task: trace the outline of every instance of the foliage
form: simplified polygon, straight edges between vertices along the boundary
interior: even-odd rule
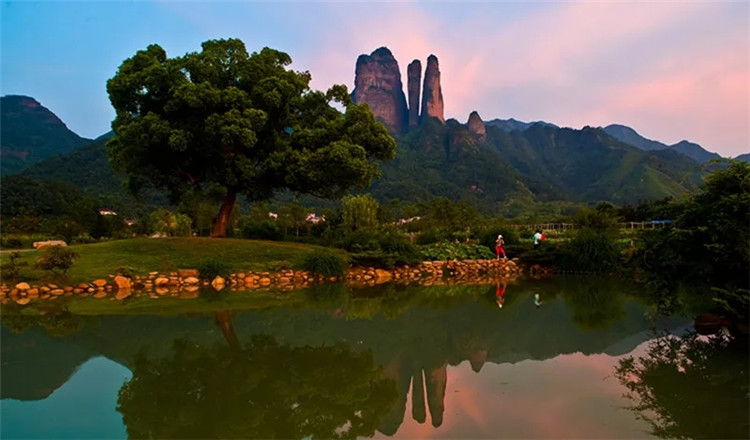
[[[67,247],[59,246],[50,246],[42,249],[42,255],[36,261],[36,266],[41,269],[50,271],[56,273],[66,273],[68,269],[72,266],[74,261],[80,257],[79,254]]]
[[[227,346],[208,347],[182,340],[176,341],[168,357],[158,358],[142,353],[135,359],[132,378],[119,390],[118,408],[130,438],[311,438],[350,439],[373,436],[379,423],[395,403],[398,395],[394,381],[386,377],[369,351],[353,351],[344,345],[295,347],[279,344],[273,337],[258,335],[252,337],[245,347],[233,349]]]
[[[21,257],[20,252],[15,252],[11,252],[8,257],[9,261],[1,265],[0,264],[0,269],[3,273],[3,277],[7,277],[11,280],[16,280],[20,272],[20,268],[29,264],[25,261],[20,261]]]
[[[445,229],[434,228],[430,228],[419,232],[419,233],[416,237],[416,245],[426,245],[436,243],[443,241],[450,240],[450,231]]]
[[[618,287],[622,281],[614,277],[606,279],[587,276],[579,278],[572,289],[565,289],[561,292],[567,307],[571,312],[573,322],[582,329],[587,331],[607,328],[616,322],[621,321],[625,314],[624,297]]]
[[[421,262],[421,254],[415,246],[408,242],[403,234],[396,230],[386,229],[381,231],[365,230],[356,231],[346,235],[339,245],[349,251],[352,263],[359,266],[370,266],[386,268],[391,268],[398,265],[413,264]]]
[[[44,302],[33,306],[23,307],[12,306],[3,308],[2,320],[2,324],[9,328],[13,333],[19,334],[36,327],[42,328],[47,335],[57,338],[63,338],[79,332],[84,328],[86,323],[83,317],[79,315],[71,313],[66,306],[52,302]]]
[[[3,232],[34,233],[40,231],[51,232],[61,222],[74,223],[81,231],[92,229],[98,215],[96,203],[93,198],[76,187],[70,184],[62,182],[39,182],[23,176],[11,176],[2,179],[2,204],[0,204],[0,214],[3,220]]]
[[[516,245],[506,247],[506,253],[513,255],[519,255],[525,265],[539,265],[545,267],[557,267],[564,256],[563,249],[563,244],[553,243],[546,241],[542,241],[537,248],[528,249],[529,245],[526,245],[520,248]]]
[[[278,225],[273,221],[269,220],[265,220],[257,223],[253,222],[248,222],[243,225],[241,229],[241,235],[243,238],[252,239],[273,240],[278,241],[282,240],[283,236],[282,232]]]
[[[303,269],[308,271],[315,275],[321,275],[325,277],[340,277],[346,274],[348,266],[348,261],[340,255],[336,253],[328,251],[316,251],[306,256],[302,263]]]
[[[342,227],[348,231],[355,231],[365,229],[373,229],[379,227],[378,218],[379,203],[368,194],[361,194],[363,195],[345,196],[342,200]]]
[[[149,224],[152,231],[169,236],[191,236],[191,227],[192,221],[188,216],[178,213],[174,213],[166,209],[161,208],[152,212],[149,217]]]
[[[480,216],[475,207],[464,201],[460,201],[456,203],[445,197],[436,197],[427,202],[419,205],[423,215],[418,222],[420,226],[425,229],[436,229],[446,231],[450,231],[456,234],[455,238],[467,239],[471,234],[471,229],[476,227],[480,220]]]
[[[215,258],[200,261],[197,266],[199,275],[200,278],[211,280],[218,276],[224,277],[228,277],[230,270],[229,265],[224,260]]]
[[[419,246],[424,260],[458,260],[493,259],[497,256],[485,246],[477,244],[446,242],[441,242],[423,246]]]
[[[567,270],[593,272],[606,272],[614,270],[620,261],[621,250],[617,241],[619,232],[617,221],[607,210],[597,210],[583,209],[572,218],[577,227],[571,238],[562,245],[561,249],[562,255],[558,265],[560,269]]]
[[[133,279],[132,278],[136,277],[137,271],[135,268],[126,266],[120,266],[115,271],[118,275]]]
[[[711,289],[714,291],[715,295],[712,299],[719,304],[722,309],[731,316],[737,318],[739,322],[748,322],[748,310],[750,310],[750,291],[747,289],[732,289],[734,290],[721,289],[715,287]]]
[[[44,228],[52,233],[54,237],[64,240],[67,243],[71,243],[73,239],[81,235],[84,231],[84,227],[72,219],[63,217],[61,217],[49,219],[46,223],[47,226]]]
[[[749,429],[748,420],[748,359],[746,342],[736,341],[717,335],[705,339],[692,332],[682,338],[670,336],[661,336],[651,342],[645,355],[637,359],[629,356],[621,360],[616,370],[616,377],[629,391],[628,397],[635,402],[631,409],[650,424],[652,434],[661,438],[678,439],[705,438],[746,438]]]
[[[740,316],[748,316],[747,308],[748,300],[737,301],[733,295],[746,295],[750,286],[747,269],[750,265],[750,227],[747,222],[750,217],[750,164],[733,161],[726,167],[719,168],[707,175],[698,192],[677,204],[677,215],[671,227],[660,230],[640,232],[632,262],[649,283],[664,291],[675,291],[681,283],[718,287],[717,296],[718,302],[727,306]],[[743,310],[735,310],[741,303],[745,305]]]
[[[380,173],[375,161],[393,158],[396,144],[381,123],[377,123],[366,105],[352,103],[345,86],[335,85],[326,93],[309,90],[310,73],[286,70],[293,60],[285,53],[268,48],[249,55],[240,39],[205,41],[202,50],[171,59],[159,45],[150,45],[122,63],[116,75],[107,82],[107,88],[116,116],[113,126],[115,135],[108,143],[113,165],[128,174],[131,188],[136,190],[146,182],[169,190],[176,198],[188,188],[202,188],[211,183],[227,190],[211,235],[225,236],[226,222],[238,194],[245,193],[250,201],[269,199],[277,189],[287,189],[327,198],[341,196],[352,186],[364,188]],[[343,115],[331,105],[332,101],[341,104],[346,110]]]
[[[0,240],[0,247],[7,249],[18,249],[23,247],[23,243],[20,239],[11,237],[2,237]]]

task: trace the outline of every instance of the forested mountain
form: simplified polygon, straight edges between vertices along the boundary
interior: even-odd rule
[[[55,155],[65,154],[90,141],[75,134],[53,113],[33,98],[19,95],[10,95],[0,98],[0,175],[9,175],[21,171],[29,166]]]
[[[529,124],[525,130],[508,131],[490,123],[486,123],[486,131],[480,134],[452,118],[444,123],[435,118],[429,118],[397,139],[398,148],[395,160],[381,164],[382,178],[374,182],[369,191],[380,201],[396,198],[410,202],[426,201],[441,196],[470,203],[486,214],[502,213],[504,204],[519,198],[533,203],[557,201],[590,203],[606,200],[620,203],[658,199],[681,194],[700,180],[699,166],[693,161],[671,149],[644,151],[619,141],[606,133],[604,129],[587,127],[581,130],[562,128],[546,123]],[[123,188],[124,176],[116,174],[109,165],[106,141],[112,134],[108,133],[67,154],[51,157],[22,172],[23,177],[37,181],[62,181],[82,189],[102,206],[127,212],[142,206]],[[166,204],[166,197],[155,198],[150,196],[151,204]],[[8,201],[4,190],[3,201]]]
[[[603,128],[603,130],[613,137],[625,143],[647,151],[661,150],[669,148],[669,146],[661,142],[648,139],[642,136],[630,127],[619,124],[612,124]]]
[[[645,138],[629,127],[617,124],[612,124],[602,129],[609,134],[609,135],[625,143],[647,151],[651,151],[671,149],[680,153],[688,157],[701,164],[711,160],[722,157],[716,153],[709,152],[699,145],[685,140],[670,146],[663,143]]]
[[[671,149],[681,153],[701,164],[712,160],[721,158],[720,154],[709,152],[699,145],[685,140],[683,140],[669,147]]]
[[[679,195],[699,181],[699,171],[696,163],[670,149],[646,152],[617,141],[601,129],[587,127],[581,130],[534,124],[524,131],[509,132],[488,124],[484,140],[468,130],[466,126],[454,120],[449,120],[444,124],[433,118],[399,138],[396,159],[382,164],[382,178],[374,182],[370,190],[381,201],[394,198],[412,202],[425,201],[438,196],[469,202],[487,214],[500,212],[502,204],[519,197],[534,201],[560,201],[593,202],[604,200],[618,202],[650,200]],[[116,210],[128,210],[136,201],[123,187],[124,176],[118,175],[110,167],[105,143],[106,135],[67,154],[47,159],[23,172],[22,176],[39,181],[64,181],[81,188],[101,203]]]
[[[555,125],[544,121],[524,122],[513,119],[515,118],[511,118],[506,120],[500,119],[493,119],[485,122],[486,125],[493,126],[509,132],[518,130],[519,131],[523,131],[527,129],[533,125],[540,124],[544,126],[550,126],[555,128],[559,128]]]
[[[695,162],[671,149],[645,152],[616,140],[601,129],[588,127],[579,130],[536,124],[525,130],[508,132],[488,124],[484,141],[457,121],[449,120],[444,125],[434,120],[411,131],[400,140],[396,159],[382,165],[383,177],[372,185],[372,192],[379,199],[398,198],[411,201],[425,200],[437,196],[444,196],[454,200],[464,200],[496,212],[501,203],[518,196],[531,197],[538,201],[565,201],[594,202],[603,200],[626,202],[657,199],[681,194],[698,183],[700,170]]]
[[[747,154],[743,154],[736,157],[735,160],[742,161],[749,163],[750,163],[750,153],[745,153]]]

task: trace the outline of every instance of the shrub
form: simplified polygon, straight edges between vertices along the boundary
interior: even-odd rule
[[[570,240],[564,243],[561,249],[562,253],[559,263],[559,267],[565,270],[569,270],[593,272],[606,272],[615,269],[620,259],[620,248],[615,237],[605,231],[599,231],[589,228],[580,228]]]
[[[75,259],[79,257],[77,253],[66,247],[58,246],[51,246],[44,249],[41,257],[37,259],[36,266],[42,269],[57,273],[65,273],[72,265]]]
[[[380,231],[357,231],[349,234],[341,241],[341,246],[350,252],[352,261],[355,265],[391,268],[397,265],[414,264],[421,261],[421,254],[417,247],[408,242],[402,232],[390,230]]]
[[[439,229],[433,228],[422,231],[418,234],[416,240],[416,244],[421,245],[436,243],[446,240],[448,237],[448,232]]]
[[[213,279],[217,276],[221,276],[226,278],[229,274],[230,270],[228,264],[222,260],[216,259],[210,259],[199,262],[198,267],[199,277],[205,279]]]
[[[283,237],[281,230],[275,222],[269,221],[263,221],[258,223],[249,223],[243,226],[241,230],[241,237],[249,239],[259,239],[266,240],[281,241]]]
[[[18,249],[23,247],[23,244],[21,240],[16,238],[2,238],[0,241],[0,247],[8,249]]]
[[[269,264],[269,270],[273,272],[277,272],[291,270],[292,266],[290,262],[284,261],[274,261]]]
[[[306,256],[302,264],[303,268],[314,275],[322,275],[326,277],[337,277],[345,275],[348,267],[348,261],[340,255],[329,251],[318,250]]]
[[[27,262],[19,261],[21,257],[20,252],[12,252],[9,256],[9,261],[0,267],[3,277],[7,277],[8,279],[15,280],[18,276],[20,272],[20,268],[27,265]]]
[[[477,259],[490,259],[495,258],[495,254],[485,246],[474,244],[443,242],[424,246],[420,248],[424,260],[454,260]]]
[[[514,228],[506,226],[499,227],[492,227],[482,232],[479,236],[480,244],[489,248],[494,253],[496,240],[498,235],[502,235],[506,246],[512,246],[520,243],[519,232]]]
[[[134,268],[125,266],[121,266],[116,269],[117,276],[118,275],[123,276],[129,278],[134,278],[137,272]]]

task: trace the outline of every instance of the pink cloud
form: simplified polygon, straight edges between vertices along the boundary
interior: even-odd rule
[[[509,3],[435,4],[388,2],[360,3],[336,2],[314,4],[317,20],[295,18],[279,24],[286,27],[262,43],[273,45],[288,33],[303,45],[286,49],[295,61],[293,68],[312,72],[314,89],[326,89],[336,83],[353,87],[356,57],[386,45],[398,60],[405,87],[406,67],[415,58],[424,64],[428,55],[435,54],[440,62],[446,116],[464,122],[474,109],[485,119],[514,117],[525,120],[544,120],[573,127],[626,123],[648,137],[670,144],[685,138],[722,154],[735,155],[750,149],[750,127],[747,104],[750,100],[748,89],[750,41],[747,4],[724,2],[597,2],[583,1],[522,5]],[[246,31],[256,42],[260,36]]]

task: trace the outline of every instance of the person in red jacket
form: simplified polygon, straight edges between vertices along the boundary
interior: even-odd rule
[[[507,257],[503,247],[504,245],[504,240],[502,235],[498,235],[497,239],[496,240],[496,252],[497,260],[501,259],[500,258],[500,254],[502,253],[503,257],[503,259],[507,259]]]

